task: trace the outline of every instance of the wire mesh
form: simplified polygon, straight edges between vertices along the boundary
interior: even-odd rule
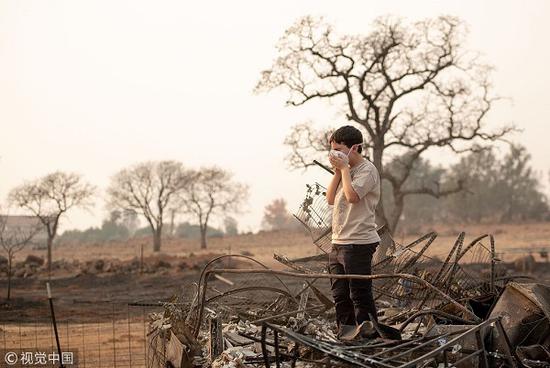
[[[219,257],[208,264],[201,275],[197,297],[190,310],[187,319],[188,325],[192,326],[196,335],[199,330],[206,328],[208,318],[216,317],[223,323],[239,320],[252,322],[272,318],[293,311],[299,311],[301,295],[308,288],[308,284],[304,285],[304,281],[299,279],[265,274],[232,274],[228,276],[208,272],[218,269],[236,268],[243,269],[267,269],[267,267],[256,260],[240,255],[227,255]],[[313,298],[301,307],[307,309],[314,309],[322,305]],[[330,286],[326,280],[311,283],[323,288],[325,293]]]
[[[325,253],[329,253],[332,247],[331,236],[331,209],[326,199],[326,188],[317,183],[306,185],[306,195],[297,212],[294,216],[304,225],[309,232],[315,245]]]
[[[57,327],[61,351],[73,355],[73,362],[72,367],[117,367],[121,368],[132,367],[146,367],[146,342],[149,329],[149,313],[154,310],[160,310],[160,307],[142,307],[130,306],[126,303],[103,304],[99,309],[96,305],[91,308],[83,305],[72,308],[69,316],[56,312]],[[17,351],[19,353],[30,353],[34,355],[38,353],[54,354],[58,352],[53,326],[50,318],[27,316],[19,316],[15,318],[4,311],[0,317],[0,346],[3,352]],[[50,314],[47,309],[42,315]],[[61,302],[59,298],[55,302]]]

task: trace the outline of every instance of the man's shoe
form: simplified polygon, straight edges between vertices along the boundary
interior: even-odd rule
[[[352,341],[363,338],[373,338],[377,336],[377,333],[373,325],[370,321],[365,321],[359,325],[340,325],[338,331],[337,338],[342,341]]]

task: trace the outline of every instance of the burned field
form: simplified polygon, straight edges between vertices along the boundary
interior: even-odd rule
[[[321,186],[309,186],[306,198],[296,216],[305,226],[319,251],[313,256],[310,245],[298,256],[294,253],[298,243],[271,254],[269,250],[253,249],[258,256],[206,254],[181,259],[175,256],[146,258],[141,267],[139,261],[87,260],[69,264],[78,272],[73,276],[56,280],[54,291],[58,297],[55,301],[56,313],[61,319],[61,346],[78,348],[81,366],[154,367],[422,367],[548,367],[550,359],[550,296],[548,263],[525,258],[520,262],[505,261],[494,236],[486,234],[473,239],[462,232],[454,239],[431,232],[407,242],[396,242],[384,228],[379,229],[381,243],[374,258],[372,276],[331,275],[326,271],[330,245],[330,211],[326,209]],[[55,346],[46,300],[31,300],[43,286],[40,280],[31,278],[16,279],[16,288],[23,304],[13,304],[3,314],[3,347],[8,348],[20,346]],[[330,280],[343,277],[372,279],[379,322],[348,327],[337,337]],[[241,249],[251,250],[250,243],[265,244],[265,239],[248,239]]]
[[[243,256],[222,256],[210,262],[204,269],[191,299],[176,298],[165,306],[165,313],[156,314],[148,338],[149,359],[148,366],[155,367],[170,364],[176,367],[208,366],[221,367],[301,366],[416,367],[478,366],[545,367],[550,363],[550,288],[524,275],[514,275],[496,256],[494,236],[483,235],[466,244],[464,232],[459,235],[445,259],[425,255],[438,236],[432,232],[407,245],[396,244],[384,233],[385,255],[377,257],[371,276],[330,275],[326,271],[327,254],[291,260],[281,255],[274,256],[287,270],[273,270],[252,258]],[[367,322],[346,331],[337,339],[329,280],[337,277],[370,278],[373,282],[378,313],[378,323]]]

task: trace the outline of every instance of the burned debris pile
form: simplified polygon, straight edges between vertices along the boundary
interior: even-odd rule
[[[497,257],[495,241],[493,235],[483,235],[465,243],[465,233],[460,233],[453,244],[438,245],[436,249],[448,249],[443,255],[434,252],[437,234],[429,233],[406,245],[396,243],[383,226],[378,232],[382,240],[375,254],[372,275],[330,275],[327,266],[331,242],[330,213],[322,185],[308,185],[306,197],[295,216],[309,232],[320,254],[300,259],[290,259],[283,255],[274,254],[281,267],[272,270],[251,257],[231,255],[214,258],[202,271],[191,301],[178,298],[166,305],[165,313],[154,318],[149,336],[149,367],[345,367],[550,367],[550,286],[535,283],[528,276],[512,274]],[[338,335],[330,289],[332,280],[338,278],[372,279],[378,316],[357,326],[342,326]]]
[[[436,233],[430,233],[407,245],[389,244],[388,251],[373,267],[374,275],[330,275],[326,270],[327,255],[323,253],[318,256],[291,260],[281,254],[274,257],[285,269],[271,269],[254,259],[246,256],[221,256],[211,261],[203,270],[191,301],[175,299],[166,305],[164,314],[155,316],[149,336],[149,367],[164,367],[168,363],[175,367],[321,367],[325,366],[390,367],[472,367],[507,366],[548,367],[550,363],[550,287],[532,282],[527,277],[510,275],[495,256],[495,240],[488,234],[465,244],[465,233],[460,234],[444,259],[427,256],[437,237]],[[366,322],[343,331],[337,336],[329,281],[337,276],[373,279],[379,322]]]

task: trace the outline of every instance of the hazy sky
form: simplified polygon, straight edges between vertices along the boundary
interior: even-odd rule
[[[252,93],[261,71],[269,67],[276,54],[275,44],[283,33],[298,17],[309,14],[325,16],[339,32],[368,32],[372,19],[381,15],[394,14],[414,20],[446,14],[459,16],[469,24],[468,47],[482,52],[486,61],[497,67],[494,76],[495,92],[514,100],[496,109],[490,116],[491,123],[514,123],[525,131],[513,138],[528,146],[536,169],[547,173],[550,168],[548,117],[550,113],[549,71],[550,57],[550,1],[410,1],[282,1],[100,1],[0,0],[0,197],[2,201],[10,189],[26,180],[57,170],[77,171],[103,191],[116,170],[144,160],[176,159],[191,167],[215,164],[234,171],[235,179],[250,185],[251,195],[247,213],[238,217],[243,230],[258,229],[265,204],[277,197],[284,197],[293,211],[303,198],[305,183],[315,180],[326,182],[330,177],[316,168],[306,172],[288,171],[283,159],[288,152],[282,141],[293,124],[310,119],[319,127],[340,125],[345,122],[331,106],[323,104],[300,108],[285,107],[284,91],[257,96]],[[76,212],[65,221],[63,229],[99,225],[106,214],[101,197],[92,213]]]

